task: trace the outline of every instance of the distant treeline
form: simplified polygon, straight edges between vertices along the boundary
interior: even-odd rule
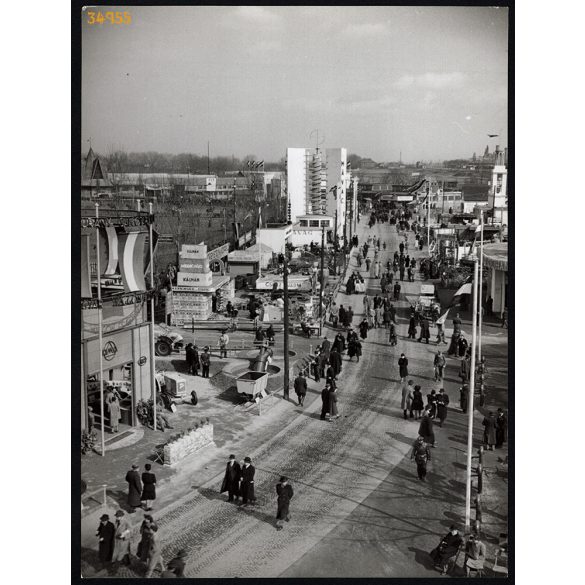
[[[166,154],[153,151],[145,152],[128,152],[121,150],[116,150],[100,155],[106,166],[108,172],[121,173],[154,173],[158,172],[175,173],[208,174],[208,170],[212,174],[221,175],[229,171],[248,170],[247,162],[262,160],[254,155],[247,155],[242,159],[232,156],[222,156],[210,157],[208,162],[207,156],[189,153],[175,154]],[[283,156],[278,162],[265,161],[263,167],[264,171],[286,171],[286,160]],[[358,168],[362,157],[350,153],[348,157],[353,168]]]

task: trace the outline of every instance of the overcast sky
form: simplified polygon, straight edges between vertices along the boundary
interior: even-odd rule
[[[112,150],[205,153],[209,139],[211,155],[253,155],[271,162],[284,157],[287,147],[315,146],[314,128],[325,138],[323,147],[346,147],[350,152],[382,161],[398,160],[400,152],[404,161],[465,157],[483,153],[486,144],[507,146],[507,60],[508,10],[503,8],[447,7],[132,7],[132,25],[88,25],[83,16],[82,131],[85,151],[89,137],[95,150],[104,154]],[[500,134],[499,138],[489,139],[486,134]]]

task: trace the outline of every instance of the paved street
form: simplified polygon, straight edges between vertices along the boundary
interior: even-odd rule
[[[257,470],[256,481],[257,506],[244,509],[228,503],[219,493],[221,473],[202,483],[194,481],[184,494],[155,515],[164,544],[164,557],[169,560],[181,547],[189,550],[186,577],[398,577],[439,576],[429,564],[428,554],[452,522],[462,523],[465,497],[465,454],[468,421],[458,408],[459,360],[449,359],[444,384],[434,383],[432,362],[437,348],[432,337],[430,346],[407,339],[407,300],[397,302],[399,345],[389,347],[386,329],[371,330],[363,344],[363,356],[359,363],[344,361],[339,381],[338,404],[341,417],[335,422],[319,421],[321,402],[317,394],[302,410],[292,402],[280,404],[288,424],[268,425],[256,436],[256,449],[249,453]],[[418,433],[418,422],[403,419],[400,407],[401,395],[397,361],[401,351],[409,358],[409,378],[422,385],[423,397],[433,388],[444,387],[452,402],[445,428],[436,430],[437,443],[426,484],[418,481],[414,463],[409,460],[412,444]],[[280,475],[288,475],[296,493],[291,504],[292,521],[279,533],[275,529],[276,496],[273,489]],[[379,255],[383,266],[399,245],[395,226],[377,224],[370,230],[364,216],[358,230],[361,245],[369,233],[390,244]],[[507,505],[502,502],[498,509],[484,511],[486,531],[489,525],[488,558],[493,558],[493,536],[506,528]],[[363,295],[338,294],[337,303],[353,307],[355,327],[363,317]],[[490,346],[505,348],[503,329],[492,329],[483,344],[488,355]],[[116,577],[142,576],[143,567],[119,568]],[[402,282],[402,295],[419,293],[418,273],[414,283]],[[487,466],[497,474],[499,452],[489,453]],[[380,292],[379,285],[368,279],[368,295]],[[480,425],[476,425],[476,437],[481,437]],[[411,257],[414,238],[410,232]],[[357,267],[353,255],[350,268]],[[321,390],[323,383],[312,387]]]

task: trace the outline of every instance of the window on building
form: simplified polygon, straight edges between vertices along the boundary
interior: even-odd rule
[[[330,223],[329,220],[322,220],[321,223],[321,227],[326,227],[326,228],[330,227]]]
[[[308,225],[308,221],[306,220],[300,220],[300,226],[303,227],[307,227]]]
[[[319,227],[319,220],[309,220],[309,227]]]

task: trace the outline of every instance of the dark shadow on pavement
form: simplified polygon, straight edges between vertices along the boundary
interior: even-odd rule
[[[410,446],[413,446],[414,440],[410,437],[405,436],[401,433],[395,432],[386,432],[386,435],[388,435],[394,439]]]
[[[414,547],[409,547],[408,550],[414,553],[414,558],[415,562],[421,565],[425,568],[429,570],[434,570],[434,565],[432,560],[428,552]]]

